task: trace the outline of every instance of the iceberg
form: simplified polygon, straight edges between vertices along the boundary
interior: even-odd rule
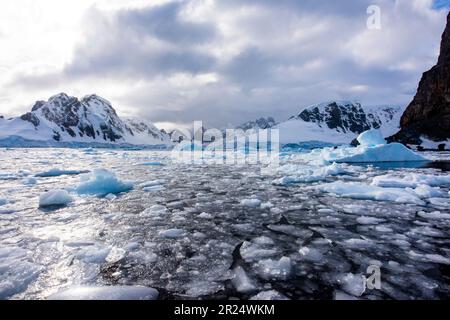
[[[116,194],[129,191],[133,188],[133,184],[128,182],[124,182],[118,179],[114,173],[105,169],[95,169],[92,173],[86,174],[81,176],[81,182],[75,190],[80,194],[87,194],[103,196],[110,194]]]
[[[318,152],[313,153],[315,154],[320,153],[320,157],[324,160],[329,162],[346,163],[365,163],[388,162],[418,162],[429,161],[428,159],[416,153],[399,143],[386,144],[379,130],[373,129],[359,135],[357,139],[361,145],[356,147],[325,148]]]
[[[41,195],[39,199],[39,207],[58,206],[64,206],[72,202],[74,200],[66,190],[52,190],[54,191],[49,191]]]
[[[375,129],[371,129],[360,134],[357,138],[358,142],[363,146],[374,146],[386,144],[386,140],[383,137],[380,130]]]
[[[362,163],[385,162],[412,162],[429,161],[422,156],[415,153],[407,148],[403,145],[399,143],[392,143],[390,144],[371,146],[360,146],[356,148],[354,154],[350,156],[339,159],[335,159],[336,162],[341,163]]]

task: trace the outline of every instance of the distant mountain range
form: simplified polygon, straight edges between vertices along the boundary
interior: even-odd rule
[[[151,123],[140,120],[119,117],[110,102],[96,95],[90,95],[80,99],[62,93],[52,97],[47,101],[37,101],[29,112],[19,117],[6,119],[0,116],[0,146],[59,146],[87,144],[98,146],[105,145],[112,145],[169,146],[180,139],[157,128]],[[298,114],[283,122],[277,123],[272,117],[262,118],[248,122],[236,127],[245,131],[257,129],[264,129],[275,128],[280,130],[280,143],[287,144],[316,141],[338,144],[348,144],[359,134],[371,128],[380,128],[384,136],[390,136],[399,130],[399,120],[404,110],[402,107],[388,106],[363,107],[360,103],[353,101],[332,101],[311,106],[304,109]]]
[[[280,142],[283,144],[289,144],[314,141],[326,142],[336,144],[348,144],[361,133],[372,128],[380,129],[382,133],[385,137],[392,135],[399,130],[399,120],[405,108],[398,106],[362,106],[359,102],[353,101],[332,101],[307,107],[298,114],[289,118],[287,121],[277,123],[271,118],[261,118],[255,121],[248,122],[238,127],[246,130],[274,128],[279,129],[280,135]]]
[[[114,144],[147,145],[165,145],[171,143],[169,135],[158,129],[151,123],[134,119],[121,119],[108,101],[96,95],[90,95],[80,99],[62,93],[52,97],[47,101],[37,101],[29,112],[19,117],[7,119],[0,117],[0,145],[10,145],[15,143],[36,146],[40,143],[53,145],[73,143]]]

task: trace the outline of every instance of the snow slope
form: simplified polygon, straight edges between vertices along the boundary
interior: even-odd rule
[[[367,106],[363,107],[360,103],[353,101],[333,101],[311,106],[304,109],[299,115],[291,117],[288,121],[283,122],[273,127],[280,130],[280,142],[283,144],[296,143],[308,141],[318,141],[339,144],[348,144],[361,133],[373,128],[381,130],[383,136],[387,137],[398,131],[400,117],[404,110],[404,107],[390,106]]]
[[[126,119],[122,120],[108,101],[96,95],[90,95],[80,99],[62,93],[52,97],[47,101],[37,101],[31,111],[19,117],[8,119],[0,118],[0,140],[8,141],[24,139],[35,141],[48,141],[65,143],[69,142],[90,143],[152,145],[170,144],[170,137],[156,128],[153,124],[140,120]]]

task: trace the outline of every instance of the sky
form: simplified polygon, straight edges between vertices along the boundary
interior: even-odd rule
[[[414,95],[422,73],[435,64],[439,53],[440,38],[445,26],[450,0],[348,0],[336,1],[314,0],[193,0],[181,1],[159,0],[17,0],[0,2],[0,115],[15,116],[27,112],[35,100],[45,100],[60,92],[79,97],[95,93],[109,100],[120,116],[144,118],[167,130],[201,120],[208,126],[227,128],[264,116],[272,116],[278,121],[285,120],[309,105],[332,100],[357,100],[366,105],[407,105]],[[368,28],[367,21],[373,14],[367,10],[372,4],[380,8],[380,28]]]

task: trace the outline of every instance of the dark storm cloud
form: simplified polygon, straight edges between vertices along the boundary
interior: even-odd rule
[[[186,72],[195,73],[209,71],[215,63],[214,57],[195,46],[214,38],[216,31],[213,25],[202,23],[187,22],[180,18],[180,12],[183,8],[181,3],[170,3],[154,7],[120,11],[109,19],[103,18],[101,23],[96,23],[94,18],[101,18],[102,12],[96,10],[87,17],[94,25],[83,44],[77,48],[74,55],[75,59],[66,67],[65,72],[70,76],[96,75],[105,76],[135,76],[147,78],[166,73],[175,72]]]
[[[170,3],[153,8],[138,10],[126,10],[118,14],[115,22],[118,26],[127,28],[136,35],[143,37],[152,35],[162,40],[183,45],[190,45],[203,43],[213,39],[216,35],[216,31],[214,25],[203,23],[198,23],[183,21],[180,17],[180,12],[183,8],[183,3]]]

